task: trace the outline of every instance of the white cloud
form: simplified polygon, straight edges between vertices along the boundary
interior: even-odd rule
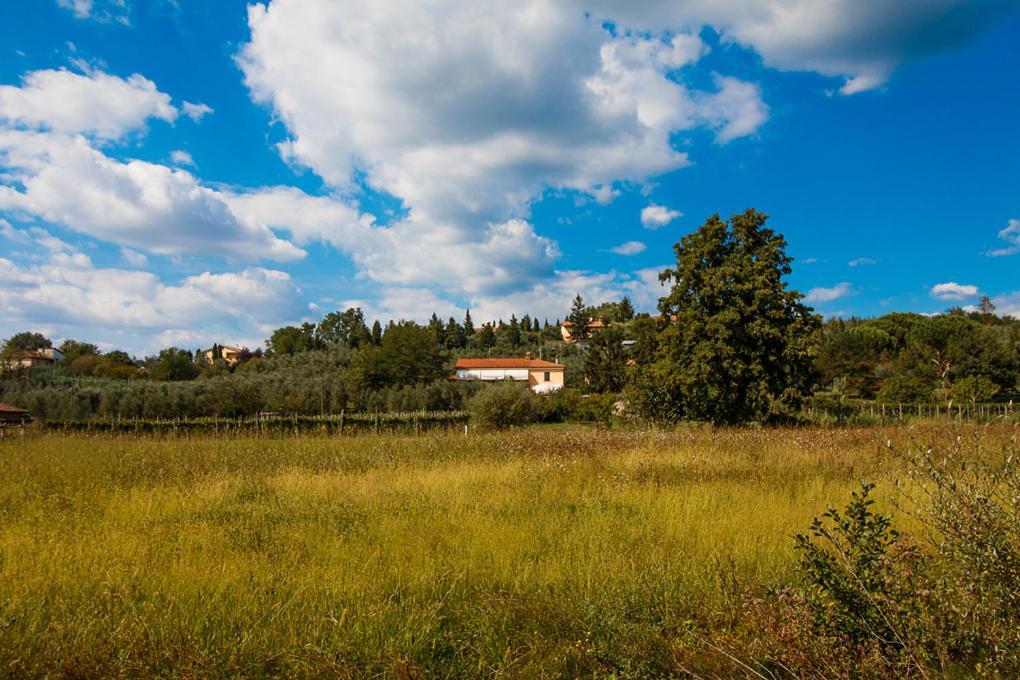
[[[172,122],[178,114],[168,95],[159,91],[154,83],[138,74],[133,74],[126,79],[96,71],[80,74],[65,70],[40,70],[24,74],[21,86],[0,85],[0,122],[27,128],[72,134],[81,133],[105,140],[116,139],[131,131],[142,127],[150,117]]]
[[[866,266],[875,265],[878,261],[875,259],[867,257],[860,257],[851,260],[848,262],[848,266],[853,267]]]
[[[235,217],[221,193],[201,185],[196,178],[186,171],[138,160],[118,161],[93,148],[83,137],[0,129],[0,157],[21,186],[0,184],[0,209],[28,213],[100,239],[152,253],[167,255],[200,254],[247,260],[265,259],[288,260],[303,258],[304,252],[289,242],[278,238],[266,227],[250,226]]]
[[[123,260],[128,264],[137,268],[148,266],[148,257],[143,253],[127,248],[121,248],[120,253]]]
[[[253,267],[239,272],[207,273],[187,277],[175,284],[162,283],[153,273],[126,269],[95,268],[87,256],[74,251],[52,253],[40,264],[25,266],[0,257],[0,337],[28,328],[44,328],[55,336],[98,340],[138,353],[150,352],[173,343],[190,347],[220,340],[258,346],[274,325],[301,320],[307,308],[300,290],[285,272]]]
[[[1014,291],[1006,294],[992,297],[992,302],[996,308],[996,313],[1005,316],[1011,316],[1020,320],[1020,291]]]
[[[658,229],[664,227],[677,218],[682,217],[683,213],[652,203],[642,209],[640,217],[642,225],[646,228],[651,229]]]
[[[858,0],[634,0],[624,3],[613,0],[577,0],[577,4],[601,19],[609,19],[624,27],[655,32],[670,27],[683,30],[708,25],[720,31],[724,40],[752,47],[762,58],[766,65],[786,70],[815,72],[845,79],[841,92],[848,95],[875,88],[885,83],[897,66],[907,60],[926,57],[966,43],[985,29],[992,21],[1016,9],[1015,2],[996,0],[903,0],[895,2],[864,2]]]
[[[103,23],[116,22],[126,25],[130,23],[127,13],[127,5],[126,0],[56,0],[57,5],[71,11],[77,19],[91,19]]]
[[[203,103],[193,103],[186,101],[182,104],[182,112],[191,119],[196,122],[200,121],[203,117],[214,112],[213,108]]]
[[[548,188],[581,191],[604,203],[612,199],[614,182],[638,182],[688,164],[687,155],[671,146],[671,135],[700,127],[715,129],[720,142],[751,133],[764,121],[760,92],[720,76],[711,91],[693,90],[667,73],[694,63],[706,50],[693,32],[613,35],[572,5],[541,0],[524,6],[493,2],[466,4],[445,0],[435,3],[277,0],[268,6],[253,4],[248,11],[252,38],[239,59],[253,97],[272,106],[292,137],[279,148],[288,160],[310,167],[338,191],[349,191],[359,173],[375,188],[400,198],[409,212],[407,232],[413,231],[418,241],[447,249],[486,242],[505,225],[527,217],[531,201]]]
[[[171,162],[180,166],[196,166],[195,161],[189,152],[182,150],[175,150],[171,152],[170,157]]]
[[[934,298],[941,300],[962,300],[974,297],[979,294],[979,289],[975,285],[959,284],[954,282],[938,283],[931,288],[930,295]]]
[[[630,256],[644,252],[647,247],[643,242],[637,241],[628,241],[610,249],[610,252],[620,255]]]
[[[827,303],[851,295],[853,291],[850,283],[846,282],[841,282],[831,287],[817,287],[809,290],[804,299],[808,304]]]
[[[1006,227],[998,232],[998,237],[1003,240],[1008,244],[1006,247],[989,251],[988,255],[993,257],[1013,255],[1020,252],[1020,220],[1016,219],[1010,219]]]

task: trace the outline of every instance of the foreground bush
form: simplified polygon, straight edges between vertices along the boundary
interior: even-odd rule
[[[483,389],[468,402],[468,410],[474,422],[481,428],[501,430],[534,422],[538,413],[537,398],[531,391],[514,382],[507,382]]]
[[[890,517],[874,510],[870,484],[863,484],[843,512],[832,508],[813,522],[809,533],[796,536],[801,584],[764,597],[746,598],[745,617],[763,633],[743,650],[749,660],[743,670],[759,669],[777,677],[908,677],[951,676],[1020,677],[1020,476],[1013,462],[1012,442],[1005,452],[987,452],[978,447],[964,454],[960,441],[949,447],[922,447],[921,453],[900,456],[910,465],[909,480],[897,505],[916,520],[925,543],[896,531]]]

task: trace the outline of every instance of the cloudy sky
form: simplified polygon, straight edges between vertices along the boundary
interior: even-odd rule
[[[26,328],[144,353],[172,344],[261,343],[271,329],[356,303],[380,320],[472,313],[476,321],[524,314],[563,317],[575,292],[594,302],[629,295],[640,309],[652,310],[659,293],[656,273],[672,260],[672,244],[717,211],[725,216],[752,206],[768,213],[796,259],[792,283],[825,315],[872,315],[894,310],[930,312],[992,296],[1002,310],[1020,314],[1020,9],[1017,0],[531,0],[518,3],[450,0],[217,0],[37,0],[5,4],[0,11],[0,338]]]

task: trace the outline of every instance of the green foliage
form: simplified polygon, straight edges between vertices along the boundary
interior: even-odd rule
[[[2,352],[7,353],[15,351],[29,351],[49,348],[52,347],[51,341],[42,334],[37,332],[26,332],[17,333],[9,338],[4,342]]]
[[[355,348],[369,344],[372,340],[371,333],[366,324],[364,315],[361,308],[350,308],[342,312],[332,312],[327,314],[318,325],[318,336],[325,344],[337,344]]]
[[[172,347],[162,350],[159,354],[151,369],[150,374],[153,379],[159,381],[181,381],[194,379],[199,373],[199,368],[195,365],[192,353],[182,349]]]
[[[485,387],[474,396],[468,404],[468,409],[474,422],[483,429],[505,430],[511,427],[524,425],[534,421],[538,412],[537,398],[531,391],[511,380],[504,383]]]
[[[878,391],[876,399],[880,402],[890,404],[905,404],[928,403],[933,400],[933,389],[932,384],[912,375],[899,373],[886,379]]]
[[[898,656],[906,650],[906,621],[917,613],[911,570],[918,558],[916,550],[902,540],[888,516],[874,511],[874,502],[869,496],[875,485],[862,482],[860,491],[855,491],[844,513],[832,508],[813,521],[809,534],[798,534],[795,538],[801,574],[807,585],[807,598],[816,628],[821,634],[839,639],[859,653],[862,647],[875,647],[885,656]]]
[[[270,353],[277,355],[290,355],[313,350],[319,348],[320,344],[316,334],[316,328],[314,324],[305,323],[300,327],[289,326],[277,329],[272,334],[267,343]]]
[[[66,339],[60,345],[59,350],[62,354],[61,365],[70,366],[75,360],[81,357],[97,357],[100,353],[98,347],[94,344],[70,339]]]
[[[765,226],[767,216],[752,209],[724,221],[713,215],[697,232],[684,237],[676,246],[677,268],[664,271],[660,279],[674,282],[670,293],[659,301],[663,318],[677,317],[662,333],[660,359],[640,378],[637,389],[651,389],[652,393],[639,400],[647,417],[664,420],[693,419],[721,424],[768,420],[797,408],[815,384],[814,358],[820,318],[800,302],[802,295],[787,289],[784,278],[791,271],[784,238]]]
[[[982,375],[971,375],[960,379],[953,384],[952,393],[954,400],[973,403],[981,403],[990,401],[1000,389],[994,381]]]
[[[570,328],[571,339],[576,342],[582,342],[588,339],[589,332],[587,326],[590,319],[590,310],[585,305],[581,295],[577,294],[573,300],[570,313],[566,320],[572,324]]]
[[[627,380],[626,364],[628,357],[622,343],[624,339],[623,331],[615,326],[594,333],[584,354],[584,372],[586,383],[593,392],[619,392],[623,390]]]

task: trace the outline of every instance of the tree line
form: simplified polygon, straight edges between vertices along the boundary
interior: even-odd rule
[[[217,344],[209,354],[171,346],[150,357],[135,358],[122,351],[100,352],[95,344],[67,339],[58,347],[64,355],[56,369],[9,370],[0,382],[0,400],[22,405],[49,419],[242,415],[264,410],[310,415],[346,411],[460,410],[481,386],[449,381],[454,362],[460,357],[521,356],[527,353],[566,364],[567,389],[542,403],[544,416],[570,418],[575,410],[591,417],[594,403],[605,413],[621,401],[629,414],[660,422],[692,420],[726,423],[782,421],[796,418],[806,400],[874,399],[890,403],[975,402],[1013,398],[1020,382],[1020,321],[999,315],[987,298],[975,309],[955,308],[934,316],[898,312],[871,319],[821,319],[786,282],[793,268],[784,237],[769,227],[765,214],[750,209],[726,220],[716,215],[674,245],[676,263],[659,276],[666,289],[655,314],[636,313],[629,298],[589,305],[577,294],[565,316],[573,343],[563,342],[560,323],[525,314],[476,326],[469,309],[461,320],[433,315],[426,324],[398,320],[370,325],[359,307],[327,313],[319,322],[279,328],[271,334],[264,349],[244,350],[229,363]],[[27,331],[7,339],[0,356],[50,346],[48,338]],[[582,393],[603,396],[580,404]]]

